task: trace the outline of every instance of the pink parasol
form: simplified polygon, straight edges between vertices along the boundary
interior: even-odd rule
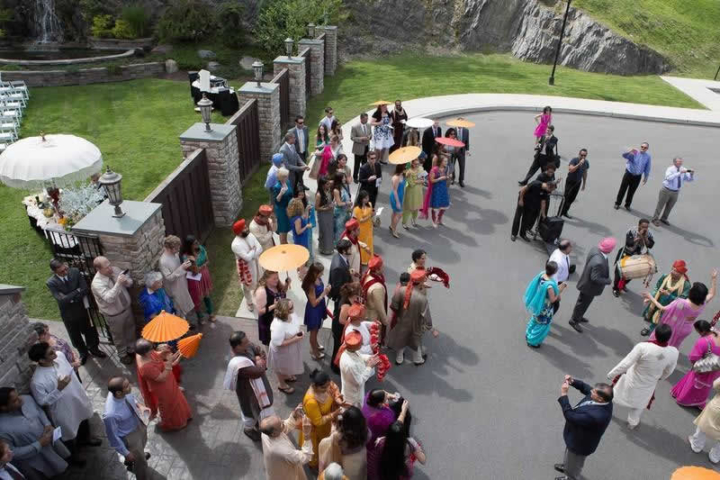
[[[460,148],[465,147],[465,143],[459,140],[447,137],[439,137],[435,138],[436,142],[441,144],[444,145],[452,147],[458,147]]]

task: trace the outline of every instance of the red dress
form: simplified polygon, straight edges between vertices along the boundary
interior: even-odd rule
[[[182,429],[187,425],[188,420],[192,418],[192,413],[183,393],[179,388],[174,372],[165,377],[165,381],[157,381],[158,376],[164,372],[165,366],[160,352],[151,351],[152,361],[142,365],[137,361],[138,381],[146,406],[150,408],[153,415],[159,413],[161,418],[160,429],[168,431]]]

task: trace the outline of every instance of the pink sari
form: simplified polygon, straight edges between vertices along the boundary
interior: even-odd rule
[[[704,408],[712,389],[713,382],[720,376],[720,371],[701,373],[690,370],[682,378],[671,390],[671,394],[675,398],[677,403],[682,406]],[[699,338],[688,356],[689,360],[693,364],[705,356],[708,352],[709,348],[712,353],[720,356],[720,342],[711,334],[704,337]]]
[[[426,192],[420,212],[419,218],[424,219],[428,219],[432,196],[433,184],[432,179],[439,174],[439,168],[435,166],[431,170],[428,176],[428,186]]]
[[[326,144],[321,154],[321,163],[318,172],[318,176],[323,176],[327,174],[328,168],[330,164],[333,157],[331,146]]]
[[[658,325],[662,324],[666,324],[672,327],[672,335],[667,345],[678,348],[689,334],[693,331],[693,324],[696,318],[700,316],[704,311],[705,305],[696,310],[692,310],[689,299],[678,298],[668,305],[662,315]],[[654,330],[650,338],[652,340],[656,339]]]

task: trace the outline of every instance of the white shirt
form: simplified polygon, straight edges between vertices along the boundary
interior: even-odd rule
[[[117,315],[128,309],[131,305],[131,299],[126,287],[132,286],[133,283],[131,278],[127,277],[125,285],[116,281],[122,270],[116,267],[112,267],[112,276],[110,277],[104,275],[99,272],[96,273],[91,283],[91,290],[98,305],[99,311],[105,315],[112,316]]]
[[[612,379],[618,375],[623,374],[614,388],[614,404],[632,408],[644,408],[651,398],[658,382],[669,377],[676,368],[679,353],[676,347],[663,347],[647,342],[642,342],[635,345],[629,354],[608,373],[607,378]]]
[[[305,142],[303,131],[304,130],[296,127],[295,130],[296,130],[295,134],[298,148],[297,148],[300,153],[304,153],[305,151],[305,146],[304,142]]]
[[[558,282],[564,282],[568,279],[569,275],[569,256],[562,252],[558,247],[552,254],[549,259],[549,261],[553,261],[557,264],[558,268],[556,273],[551,277]]]
[[[19,470],[15,468],[12,464],[8,463],[4,467],[0,467],[0,480],[13,480],[13,478],[9,472],[11,471],[16,474],[17,478],[21,478],[22,479],[26,478]]]
[[[362,321],[360,325],[356,327],[351,323],[348,324],[345,332],[345,336],[351,332],[356,331],[360,333],[362,337],[362,346],[359,352],[366,355],[372,355],[373,353],[371,343],[371,336],[369,328],[373,323],[369,321]]]
[[[681,173],[679,168],[674,165],[666,169],[665,176],[663,182],[663,186],[667,189],[673,191],[678,191],[681,189],[683,182],[690,182],[694,181],[694,174],[689,172]]]
[[[346,349],[341,356],[339,364],[341,375],[342,388],[341,392],[347,403],[355,406],[361,409],[365,394],[365,384],[375,371],[364,363],[368,356],[357,352],[352,352]]]
[[[319,125],[324,125],[326,129],[326,132],[329,139],[332,123],[336,120],[335,116],[328,118],[326,114],[323,118],[319,123]]]
[[[271,334],[270,347],[276,350],[281,347],[282,344],[285,340],[297,335],[300,331],[299,326],[293,323],[289,320],[285,321],[278,319],[273,319],[270,328]]]
[[[231,248],[237,259],[241,259],[246,262],[251,274],[253,283],[256,283],[259,279],[259,266],[258,259],[263,250],[255,236],[251,232],[246,238],[236,236],[231,245]],[[255,247],[254,251],[251,247]]]

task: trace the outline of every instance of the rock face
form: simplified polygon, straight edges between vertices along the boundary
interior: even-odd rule
[[[391,53],[404,47],[431,46],[472,51],[490,50],[510,53],[523,60],[541,63],[553,62],[562,24],[565,3],[558,0],[391,0],[360,1],[347,0],[347,5],[352,11],[353,24],[341,31],[344,37],[340,43],[348,54],[364,54]],[[638,45],[603,26],[581,11],[571,7],[560,54],[559,64],[587,71],[627,75],[647,73],[659,74],[669,70],[672,66],[662,55],[646,47]]]

